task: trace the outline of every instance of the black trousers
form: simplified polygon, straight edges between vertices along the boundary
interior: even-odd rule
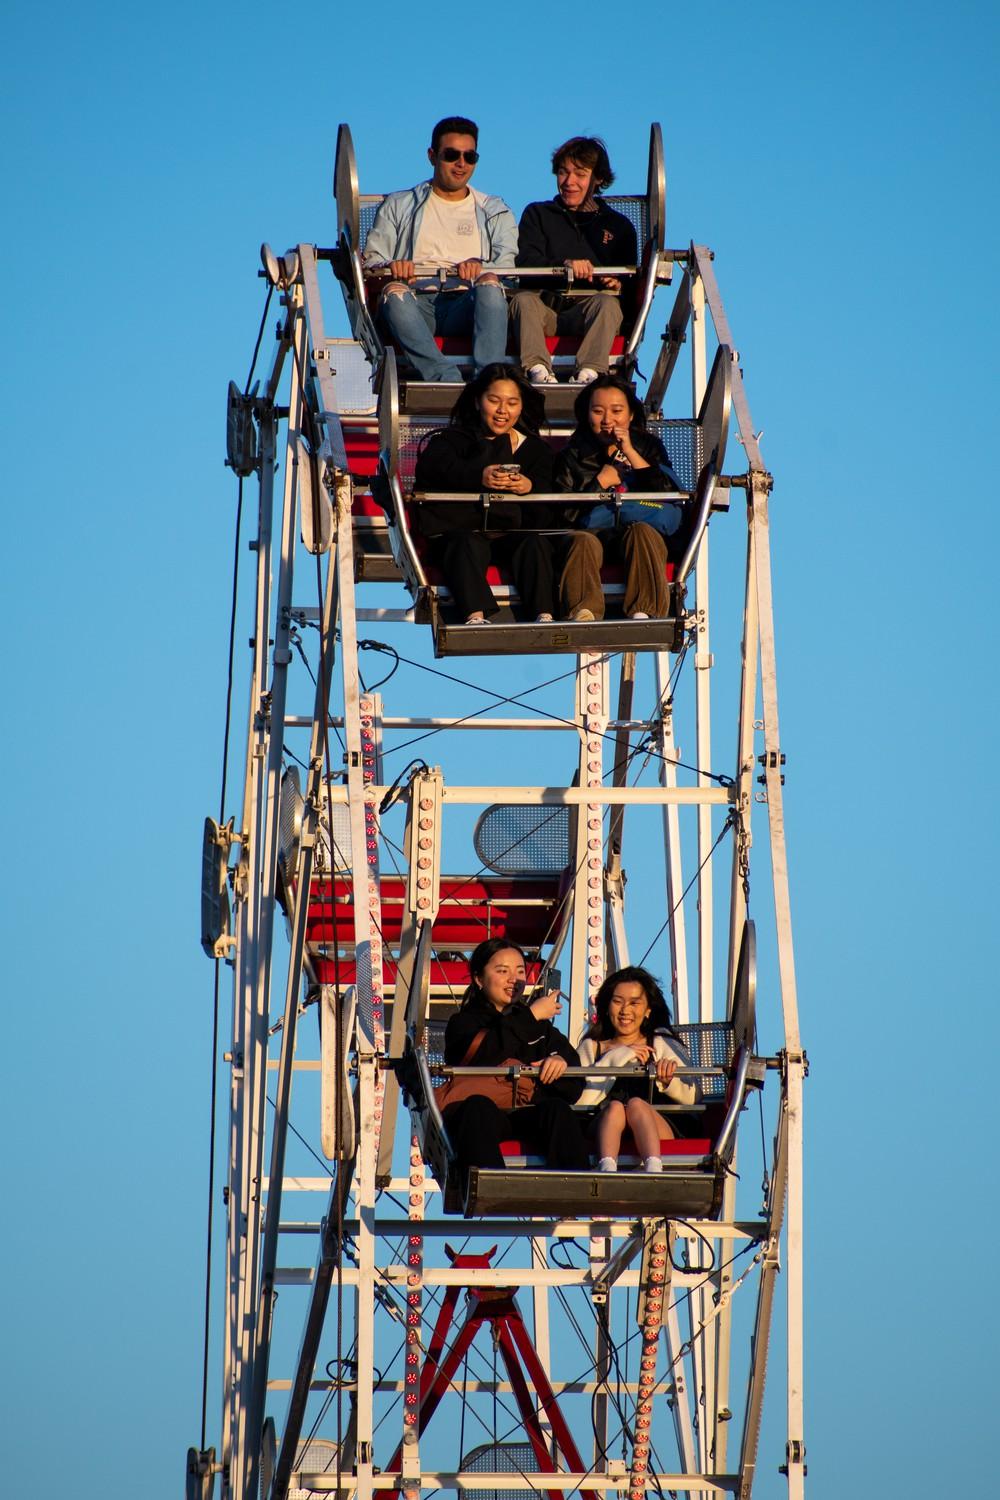
[[[555,579],[553,538],[537,532],[513,532],[505,536],[490,538],[480,531],[456,531],[433,538],[433,549],[462,619],[480,611],[488,617],[498,612],[499,606],[486,580],[486,571],[491,561],[506,565],[510,570],[526,617],[533,621],[541,613],[555,614]]]
[[[590,1167],[590,1158],[579,1117],[565,1100],[553,1095],[546,1095],[513,1114],[477,1093],[444,1111],[444,1121],[463,1172],[470,1167],[503,1167],[500,1142],[515,1139],[528,1142],[545,1160],[546,1167],[561,1167],[564,1172],[587,1172]]]

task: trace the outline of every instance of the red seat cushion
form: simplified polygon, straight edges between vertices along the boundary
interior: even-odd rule
[[[537,948],[544,941],[560,898],[560,877],[520,877],[487,876],[467,879],[442,877],[440,884],[441,904],[433,925],[433,942],[435,949],[463,949],[474,946],[487,934],[502,936],[526,948]],[[312,945],[329,945],[336,941],[342,948],[353,941],[354,891],[352,881],[339,876],[334,884],[332,904],[329,878],[318,878],[313,882],[307,918],[307,941]],[[400,877],[383,875],[380,888],[380,907],[377,918],[384,940],[397,943],[403,924],[406,896],[405,881]]]
[[[370,492],[355,490],[352,501],[352,514],[356,517],[368,517],[386,520],[386,512],[374,499]]]
[[[378,433],[344,424],[343,435],[349,470],[352,474],[362,477],[372,477],[377,471],[379,447]]]
[[[514,1138],[499,1143],[505,1165],[516,1167],[544,1167],[545,1161],[529,1143]],[[712,1142],[708,1137],[661,1141],[660,1154],[663,1159],[703,1157],[711,1154]],[[630,1134],[625,1133],[619,1158],[619,1164],[624,1167],[637,1166],[639,1162]]]
[[[428,583],[435,586],[445,585],[446,581],[442,569],[430,558],[428,540],[413,532],[416,549],[421,560]],[[498,586],[513,587],[513,576],[507,568],[491,564],[486,571],[486,581],[491,587]],[[601,568],[601,580],[603,585],[623,585],[625,576],[623,564],[619,563],[606,563]],[[668,581],[672,581],[676,571],[674,563],[668,561],[665,568],[665,576]]]

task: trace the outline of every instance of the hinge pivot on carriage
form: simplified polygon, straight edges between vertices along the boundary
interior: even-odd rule
[[[186,1500],[211,1500],[214,1488],[214,1478],[220,1467],[216,1462],[215,1448],[199,1450],[193,1447],[188,1450],[186,1469]]]
[[[235,947],[236,939],[231,933],[231,913],[228,889],[228,861],[234,838],[232,818],[223,826],[210,817],[205,819],[202,858],[202,881],[201,900],[202,922],[201,944],[206,954],[213,959],[225,958],[229,950]]]
[[[801,1465],[804,1476],[809,1472],[805,1461],[806,1450],[804,1442],[798,1439],[790,1439],[786,1444],[786,1462],[777,1469],[780,1474],[787,1476],[791,1465]]]
[[[766,786],[768,770],[775,770],[786,764],[786,757],[784,753],[776,750],[766,751],[757,757],[759,763],[764,769],[764,774],[757,777],[758,784]],[[785,776],[782,772],[779,777],[781,785],[785,785]]]

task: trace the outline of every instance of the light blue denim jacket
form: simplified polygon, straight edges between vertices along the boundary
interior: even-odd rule
[[[425,204],[432,188],[428,180],[412,188],[388,194],[378,210],[365,244],[363,258],[366,266],[394,260],[412,260]],[[516,222],[512,212],[501,198],[484,194],[469,186],[474,199],[484,267],[494,268],[513,267],[518,245]]]

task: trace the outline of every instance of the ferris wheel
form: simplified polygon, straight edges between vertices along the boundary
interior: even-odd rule
[[[253,583],[242,788],[204,827],[201,941],[217,967],[219,1100],[229,1082],[224,1174],[224,1249],[210,1259],[207,1303],[221,1332],[221,1423],[212,1443],[208,1328],[201,1442],[187,1454],[189,1500],[456,1494],[475,1499],[751,1495],[759,1465],[794,1498],[804,1493],[802,1357],[802,1085],[808,1067],[799,1036],[785,838],[769,537],[770,487],[709,248],[668,245],[662,132],[652,126],[645,192],[607,200],[636,227],[634,314],[612,347],[612,366],[637,386],[648,426],[669,452],[685,525],[666,572],[668,611],[658,619],[625,618],[621,570],[602,568],[603,620],[530,620],[503,565],[487,574],[500,610],[486,629],[465,623],[418,522],[421,506],[457,498],[416,487],[420,449],[446,423],[461,386],[417,380],[376,314],[380,285],[363,252],[383,195],[360,192],[351,131],[340,126],[334,171],[337,243],[261,254],[266,297],[250,380],[229,390],[227,451],[250,522]],[[528,992],[563,991],[562,1031],[578,1043],[607,972],[645,963],[662,975],[692,1097],[684,1133],[666,1132],[657,1171],[645,1170],[627,1135],[616,1171],[552,1169],[517,1132],[517,1088],[533,1070],[504,1064],[513,1120],[499,1167],[463,1165],[440,1088],[478,1075],[474,1061],[445,1060],[445,1031],[469,982],[469,956],[489,936],[523,952]],[[548,341],[557,380],[543,387],[546,442],[559,449],[574,427],[573,339]],[[770,1353],[769,1428],[784,1429],[780,1451],[760,1443]],[[739,624],[722,650],[712,632],[713,612]],[[671,1111],[648,1068],[648,1098],[669,1123]],[[637,370],[640,347],[658,351],[644,390]],[[559,284],[566,267],[538,266],[530,274]],[[326,333],[343,306],[351,337]],[[780,1339],[771,1330],[779,1289],[785,1302]],[[466,373],[470,348],[452,340],[450,352]],[[228,973],[232,1011],[218,1008]]]

